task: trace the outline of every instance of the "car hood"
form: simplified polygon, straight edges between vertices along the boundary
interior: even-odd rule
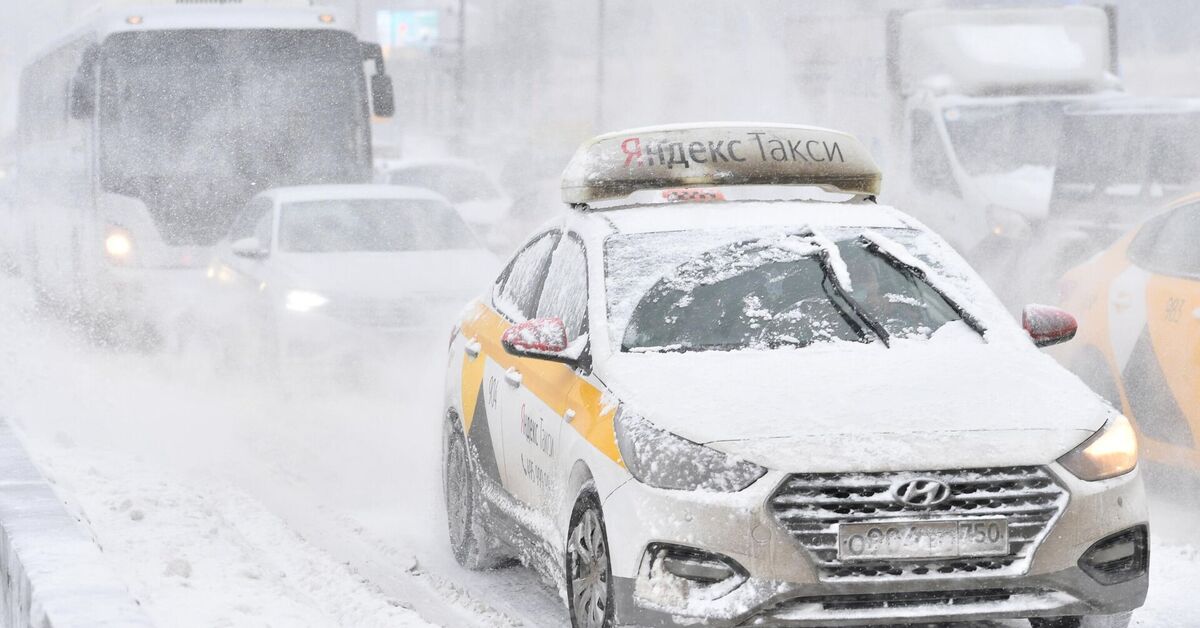
[[[977,343],[935,341],[897,341],[890,349],[878,344],[841,343],[797,349],[766,351],[615,354],[596,369],[598,374],[627,410],[641,415],[670,432],[776,469],[818,471],[929,469],[1050,463],[1086,439],[1116,412],[1074,376],[1032,347]]]
[[[415,295],[460,295],[463,302],[481,292],[495,272],[498,263],[495,257],[483,249],[379,253],[285,253],[280,255],[280,265],[289,287],[330,294],[384,299],[409,297]]]
[[[1043,219],[1048,215],[1054,180],[1054,169],[1050,167],[1026,165],[1012,171],[973,176],[974,182],[990,204],[1012,210],[1032,222]]]

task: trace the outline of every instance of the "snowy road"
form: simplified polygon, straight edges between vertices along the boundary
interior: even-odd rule
[[[387,374],[393,385],[387,393],[318,395],[287,399],[244,377],[212,377],[168,355],[137,355],[92,347],[63,322],[34,319],[25,300],[13,297],[0,303],[0,322],[8,332],[0,356],[0,411],[23,429],[38,461],[90,524],[105,552],[149,614],[163,625],[182,626],[449,626],[498,626],[559,627],[567,622],[558,595],[523,567],[482,574],[465,572],[455,564],[445,541],[438,472],[442,335],[412,348],[410,359]],[[1193,626],[1200,612],[1185,589],[1200,578],[1200,552],[1182,541],[1196,512],[1159,503],[1151,601],[1134,624],[1156,628]],[[22,294],[17,280],[0,281],[8,295]]]

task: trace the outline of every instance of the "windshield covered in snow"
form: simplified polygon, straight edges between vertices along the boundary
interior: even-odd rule
[[[282,251],[312,253],[347,252],[388,252],[475,248],[479,246],[470,230],[453,209],[441,203],[424,200],[396,199],[354,199],[294,202],[283,205],[281,212],[279,240]]]
[[[482,172],[473,169],[441,165],[425,165],[402,168],[391,172],[388,180],[390,184],[424,188],[434,191],[453,203],[460,203],[493,199],[499,197],[499,193]]]
[[[695,232],[659,232],[612,236],[605,246],[611,311],[621,307],[620,299],[628,296],[628,282],[644,281],[647,274],[658,279],[638,297],[621,337],[621,351],[677,351],[755,349],[808,346],[815,343],[841,341],[864,342],[881,335],[888,338],[925,338],[950,321],[962,320],[956,309],[936,290],[885,255],[867,247],[867,242],[851,231],[836,235],[834,244],[820,238],[783,234],[726,240],[717,245]],[[636,278],[624,275],[622,269],[639,268]]]
[[[106,41],[101,58],[100,101],[100,163],[104,189],[144,201],[166,241],[181,244],[211,244],[228,230],[234,213],[249,197],[265,188],[297,184],[367,181],[371,170],[361,55],[358,42],[348,33],[306,31],[238,30],[195,30],[115,34]]]

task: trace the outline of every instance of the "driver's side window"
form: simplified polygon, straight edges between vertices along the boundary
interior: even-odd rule
[[[1179,208],[1148,221],[1138,233],[1129,248],[1129,256],[1138,265],[1153,271],[1167,275],[1194,278],[1200,277],[1200,247],[1195,246],[1200,233],[1200,204],[1193,203]]]
[[[553,249],[559,238],[559,233],[555,231],[546,233],[533,240],[518,253],[506,269],[497,283],[494,294],[494,302],[498,311],[513,321],[520,322],[534,317],[541,289]]]
[[[569,234],[561,238],[551,257],[549,269],[542,290],[536,314],[536,318],[557,317],[563,321],[567,332],[568,341],[573,341],[587,331],[587,306],[588,284],[586,253],[582,244],[576,236]]]
[[[241,239],[258,236],[258,231],[265,215],[269,220],[273,207],[273,201],[267,198],[253,198],[244,208],[231,227],[229,238],[231,242],[236,242]],[[270,246],[270,239],[262,240],[260,236],[260,243],[264,248]]]

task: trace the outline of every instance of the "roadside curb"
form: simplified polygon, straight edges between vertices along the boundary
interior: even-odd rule
[[[7,420],[0,420],[0,625],[4,628],[73,628],[116,626],[139,628],[150,628],[153,624],[105,562],[100,548],[67,510],[51,486],[33,463],[16,433]]]

